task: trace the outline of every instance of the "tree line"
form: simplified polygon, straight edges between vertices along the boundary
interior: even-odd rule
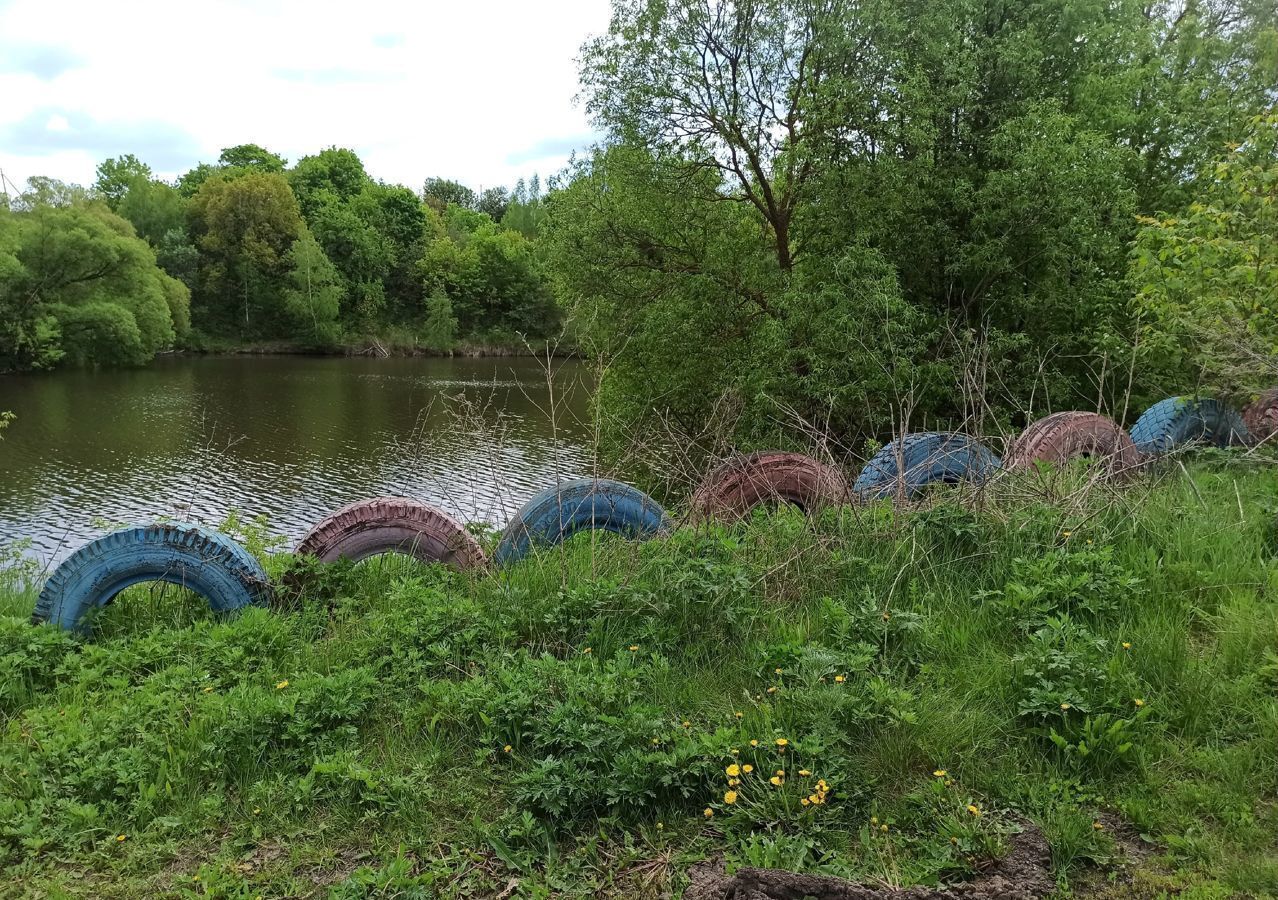
[[[420,192],[374,180],[352,150],[332,147],[288,165],[280,156],[251,143],[225,149],[215,164],[200,164],[170,184],[155,177],[146,163],[129,154],[100,163],[95,184],[86,188],[37,177],[0,214],[0,370],[45,369],[60,365],[129,365],[145,363],[166,347],[201,348],[278,341],[322,351],[369,335],[435,350],[450,350],[459,339],[504,343],[557,332],[561,320],[536,242],[543,201],[539,178],[478,194],[453,181],[432,177]]]
[[[1278,98],[1278,7],[1267,0],[615,0],[610,29],[582,48],[581,93],[605,142],[574,164],[551,199],[542,237],[560,296],[573,297],[582,340],[607,361],[599,406],[630,435],[659,423],[693,436],[731,415],[739,438],[771,444],[797,424],[855,439],[991,416],[1009,426],[1034,409],[1107,408],[1202,389],[1236,394],[1278,385],[1278,211],[1274,105]]]

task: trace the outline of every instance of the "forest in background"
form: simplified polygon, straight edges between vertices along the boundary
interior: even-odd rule
[[[372,179],[355,151],[332,147],[292,164],[266,149],[249,144],[224,149],[215,165],[201,163],[171,184],[155,177],[148,165],[131,154],[104,160],[90,188],[35,177],[0,216],[0,304],[6,320],[0,340],[0,369],[31,370],[66,365],[138,365],[165,348],[214,349],[263,344],[324,351],[352,341],[384,340],[426,350],[449,351],[461,339],[505,345],[554,333],[560,320],[535,243],[542,202],[539,177],[479,194],[452,180],[428,178],[420,192]]]
[[[694,438],[726,420],[737,443],[776,443],[813,428],[851,441],[920,425],[1016,425],[1042,409],[1103,408],[1121,418],[1146,400],[1198,390],[1235,398],[1278,383],[1278,90],[1278,13],[1268,0],[860,0],[615,0],[611,28],[581,49],[581,96],[603,140],[551,180],[550,188],[475,193],[437,178],[418,192],[373,180],[352,151],[331,148],[290,165],[259,146],[236,146],[167,185],[129,155],[104,162],[88,191],[40,179],[0,220],[0,369],[143,362],[164,346],[206,347],[278,339],[321,349],[361,335],[397,333],[414,345],[446,349],[463,337],[537,340],[561,334],[600,363],[599,409],[626,440],[659,427]]]

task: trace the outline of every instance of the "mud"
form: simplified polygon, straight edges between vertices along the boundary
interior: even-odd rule
[[[699,863],[688,870],[691,884],[684,895],[685,900],[838,900],[1038,900],[1050,894],[1055,885],[1050,873],[1050,849],[1038,827],[1026,823],[1021,832],[1012,838],[1009,852],[982,874],[968,881],[941,888],[918,887],[894,888],[867,886],[828,876],[804,875],[781,870],[745,868],[730,876],[725,875],[722,860]]]

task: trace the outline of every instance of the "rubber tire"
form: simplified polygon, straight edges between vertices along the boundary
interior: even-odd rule
[[[1005,467],[1015,470],[1029,469],[1040,461],[1062,466],[1070,460],[1087,456],[1099,458],[1108,472],[1117,473],[1134,470],[1141,464],[1141,456],[1129,434],[1110,418],[1096,413],[1081,411],[1066,411],[1049,415],[1033,423],[1013,441],[1005,460]]]
[[[493,557],[496,566],[506,566],[521,560],[535,547],[555,546],[582,530],[604,530],[636,539],[646,539],[670,530],[673,526],[659,504],[638,489],[615,480],[584,478],[562,483],[536,494],[518,511],[503,533]]]
[[[838,470],[803,454],[778,451],[765,451],[731,457],[711,471],[703,480],[691,498],[691,517],[695,522],[713,518],[725,521],[739,520],[761,503],[789,503],[810,514],[826,507],[847,503],[851,494],[846,479]]]
[[[128,586],[147,581],[162,581],[186,587],[205,597],[214,612],[226,613],[249,605],[267,606],[270,600],[269,580],[259,561],[230,538],[199,526],[180,524],[159,524],[123,529],[97,539],[78,549],[56,568],[39,595],[32,618],[33,624],[49,623],[65,630],[86,631],[81,620],[94,608],[106,605]]]
[[[937,483],[984,482],[1001,466],[1001,460],[981,443],[963,434],[926,432],[907,435],[885,446],[868,462],[854,483],[853,491],[857,496],[869,499],[889,496],[903,488],[906,497],[915,497],[925,486]],[[904,467],[904,473],[898,472],[898,454]]]
[[[1211,398],[1173,397],[1154,404],[1142,414],[1131,430],[1131,436],[1141,453],[1152,456],[1162,455],[1191,442],[1202,440],[1218,447],[1249,443],[1249,434],[1241,416],[1228,405]]]
[[[476,538],[452,517],[430,505],[404,498],[378,497],[352,503],[338,510],[314,526],[299,543],[295,552],[299,555],[313,556],[324,562],[333,562],[342,558],[357,562],[372,556],[387,553],[402,553],[426,562],[437,562],[459,570],[486,567],[486,555]]]
[[[1278,432],[1278,387],[1264,392],[1243,410],[1242,419],[1253,442],[1265,441]]]

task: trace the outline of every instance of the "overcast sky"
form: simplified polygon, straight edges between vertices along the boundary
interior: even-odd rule
[[[163,177],[174,178],[200,161],[214,162],[221,148],[251,141],[293,160],[331,145],[355,149],[373,177],[418,188],[427,176],[450,177],[476,188],[507,184],[536,171],[544,177],[562,167],[571,152],[594,141],[583,110],[573,102],[577,89],[575,59],[582,41],[608,27],[609,0],[557,0],[547,4],[516,0],[344,0],[223,0],[195,3],[190,0],[0,0],[0,168],[18,186],[34,174],[90,185],[99,160],[132,151]]]

